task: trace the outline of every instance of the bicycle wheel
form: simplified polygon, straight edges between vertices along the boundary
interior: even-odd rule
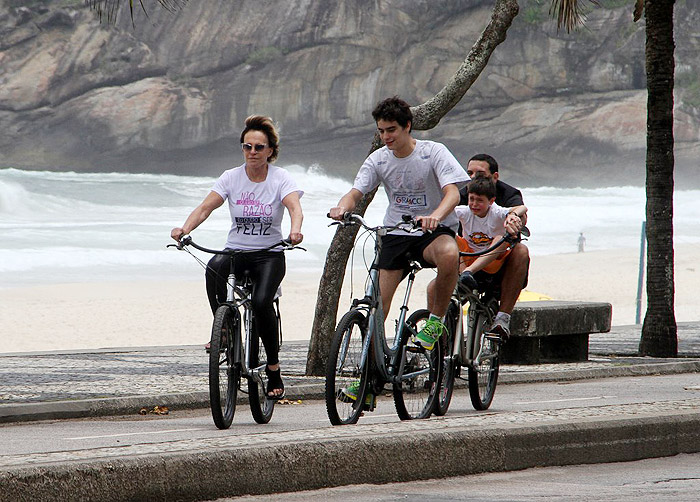
[[[209,367],[209,382],[210,404],[214,423],[220,429],[226,429],[230,427],[235,413],[237,394],[240,384],[240,363],[238,359],[240,339],[240,318],[237,310],[227,305],[222,305],[217,310],[215,314],[210,344]]]
[[[361,360],[363,341],[366,335],[365,318],[361,312],[352,309],[344,315],[337,327],[331,344],[326,373],[325,398],[328,417],[333,425],[355,424],[363,411],[367,384],[367,365],[361,368]],[[358,385],[353,399],[346,392],[351,385]]]
[[[401,350],[405,350],[406,359],[400,383],[393,384],[393,394],[396,411],[401,420],[421,419],[429,417],[433,411],[437,399],[442,357],[442,343],[436,343],[431,351],[427,351],[422,347],[409,343],[409,331],[405,330]],[[424,308],[413,313],[405,323],[417,332],[423,327],[430,313]]]
[[[456,373],[455,361],[453,352],[454,346],[454,341],[457,331],[459,320],[457,316],[461,315],[461,307],[451,302],[447,312],[445,324],[448,330],[447,334],[440,338],[440,342],[442,346],[442,368],[440,376],[440,383],[438,389],[438,397],[436,401],[434,412],[436,416],[442,416],[447,413],[451,400],[454,388]]]
[[[477,410],[485,410],[489,408],[493,399],[497,383],[499,368],[499,342],[485,337],[481,346],[481,336],[489,326],[489,319],[483,314],[479,314],[476,320],[475,331],[473,340],[474,348],[473,356],[476,360],[472,361],[468,369],[468,383],[470,396],[473,407]]]
[[[269,422],[273,414],[275,401],[268,399],[266,391],[268,378],[265,372],[266,362],[266,356],[264,348],[259,338],[256,333],[251,333],[251,345],[250,370],[251,374],[248,379],[249,401],[252,415],[255,421],[260,424],[265,424]]]

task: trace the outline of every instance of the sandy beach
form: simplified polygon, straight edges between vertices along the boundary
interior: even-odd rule
[[[64,284],[0,289],[0,353],[15,352],[165,345],[203,344],[208,340],[211,317],[202,281],[143,281]],[[528,290],[561,300],[602,301],[613,304],[613,325],[633,324],[635,320],[638,273],[638,249],[613,250],[532,257]],[[283,296],[281,300],[284,338],[288,340],[309,340],[320,272],[302,273],[290,270],[283,283]],[[700,278],[700,252],[699,247],[687,244],[676,247],[675,277],[677,321],[696,321],[700,319],[700,302],[697,295]],[[423,307],[425,285],[435,274],[431,271],[423,271],[418,276],[411,304],[412,309]],[[366,276],[359,270],[354,277],[354,295],[361,295]],[[344,312],[351,301],[347,280],[339,311]],[[395,304],[389,318],[397,318]],[[401,289],[393,303],[400,304]],[[643,298],[642,317],[646,305]]]

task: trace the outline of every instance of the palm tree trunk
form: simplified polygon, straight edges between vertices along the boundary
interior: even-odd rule
[[[673,119],[674,60],[673,17],[674,0],[645,0],[646,33],[646,63],[648,98],[647,111],[646,205],[647,265],[647,308],[639,348],[640,354],[658,357],[677,357],[677,328],[674,311],[674,268],[673,223],[674,157]]]

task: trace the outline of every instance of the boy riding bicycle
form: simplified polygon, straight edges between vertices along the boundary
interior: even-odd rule
[[[456,206],[455,211],[462,226],[462,235],[456,238],[461,252],[476,252],[487,248],[507,232],[516,236],[522,227],[522,221],[528,211],[524,205],[507,208],[501,207],[494,203],[496,195],[496,186],[492,179],[477,175],[468,185],[468,206]],[[509,243],[504,242],[499,248],[485,255],[474,257],[462,257],[460,264],[460,281],[471,289],[478,289],[479,283],[500,283],[500,273],[505,260],[510,252]],[[500,336],[505,342],[510,334],[509,324],[511,312],[501,311],[497,313],[493,324],[489,331]]]

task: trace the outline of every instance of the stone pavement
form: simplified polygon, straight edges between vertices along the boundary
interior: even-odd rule
[[[178,406],[187,408],[208,407],[208,360],[202,346],[175,346],[16,354],[0,354],[0,422],[134,413],[143,407],[151,408],[156,405]],[[613,327],[612,332],[591,335],[589,346],[590,357],[588,362],[520,366],[502,365],[499,382],[503,384],[651,374],[700,371],[700,322],[678,324],[679,359],[636,358],[640,326]],[[323,378],[304,377],[308,344],[304,342],[285,342],[281,348],[281,360],[289,399],[313,399],[323,397]]]
[[[234,429],[206,438],[26,454],[0,456],[0,502],[28,500],[200,500],[239,495],[286,492],[347,484],[399,482],[416,479],[416,461],[420,457],[420,477],[433,478],[543,466],[624,461],[700,451],[700,398],[674,400],[649,394],[649,401],[612,405],[446,416],[423,421],[398,422],[337,427],[320,427],[279,432],[236,433]],[[170,347],[0,356],[0,422],[135,412],[143,405],[207,406],[206,356],[201,347]],[[591,359],[584,363],[526,366],[503,366],[500,382],[543,382],[619,376],[700,372],[700,322],[679,324],[680,353],[685,357],[670,360],[635,357],[640,327],[615,327],[611,333],[591,336]],[[308,398],[322,395],[323,379],[302,377],[306,352],[306,343],[286,343],[281,358],[290,395]]]

